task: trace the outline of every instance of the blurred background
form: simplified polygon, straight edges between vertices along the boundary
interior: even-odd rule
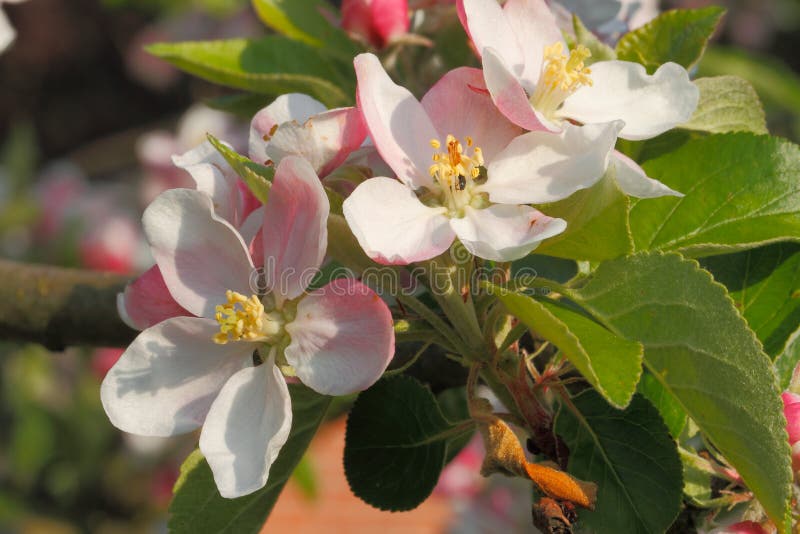
[[[0,258],[136,275],[153,264],[139,228],[142,210],[161,190],[190,184],[188,175],[172,166],[170,156],[193,148],[210,132],[239,148],[246,148],[247,120],[210,109],[202,103],[225,94],[225,90],[183,74],[143,51],[143,45],[155,42],[257,36],[266,33],[246,0],[57,0],[0,1],[0,6],[18,35],[0,58]],[[99,383],[122,352],[119,348],[74,348],[54,353],[41,346],[0,340],[0,533],[166,532],[166,511],[181,461],[195,447],[196,435],[166,440],[125,436],[109,424],[99,401]],[[483,453],[475,441],[447,468],[433,497],[412,513],[388,514],[370,508],[350,495],[342,468],[344,417],[334,415],[321,430],[265,526],[265,531],[324,532],[496,532],[528,531],[530,522],[527,488],[513,488],[513,481],[480,479],[478,472]],[[800,141],[800,0],[677,1],[665,2],[662,8],[724,4],[729,10],[714,44],[698,68],[698,75],[736,74],[751,81],[764,102],[771,132]]]

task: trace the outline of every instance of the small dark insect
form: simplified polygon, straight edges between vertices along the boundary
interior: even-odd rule
[[[465,189],[466,185],[466,177],[463,175],[459,174],[458,177],[458,181],[456,189],[460,191]]]

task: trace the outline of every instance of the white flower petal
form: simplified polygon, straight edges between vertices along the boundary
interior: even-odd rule
[[[432,151],[430,140],[438,137],[438,133],[422,106],[408,90],[394,83],[385,71],[377,57],[372,54],[359,54],[354,61],[355,69],[358,82],[357,92],[358,102],[373,142],[381,156],[394,171],[402,182],[415,189],[424,186],[431,186],[433,182],[427,171],[431,162]]]
[[[215,344],[211,337],[220,330],[214,320],[188,317],[176,317],[164,321],[141,332],[107,374],[101,386],[101,400],[110,420],[117,428],[130,433],[152,436],[171,436],[194,430],[202,424],[217,393],[229,377],[250,362],[254,344],[244,343]]]
[[[206,193],[211,197],[215,212],[235,226],[241,225],[241,207],[239,190],[237,184],[238,177],[226,161],[210,142],[206,141],[193,149],[181,155],[173,155],[172,160],[175,165],[187,171],[196,183],[197,190]]]
[[[11,24],[4,11],[0,7],[0,53],[6,50],[16,38],[16,31]]]
[[[211,469],[220,495],[226,498],[234,498],[249,494],[262,488],[267,482],[271,466],[289,437],[292,421],[291,401],[285,380],[274,362],[273,356],[261,365],[243,369],[231,377],[222,389],[211,407],[201,433],[199,446]]]
[[[522,44],[522,50],[524,57],[524,69],[519,77],[529,83],[536,83],[540,76],[545,47],[564,40],[554,15],[544,0],[508,0],[503,7],[507,20],[518,42]]]
[[[564,130],[559,134],[540,132],[531,132],[518,137],[488,165],[488,180],[478,190],[487,192],[493,202],[512,204],[543,203],[556,201],[567,197],[578,190],[589,187],[598,181],[606,171],[609,155],[613,148],[622,122],[594,124],[581,127],[565,124]]]
[[[383,177],[376,177],[361,183],[345,201],[343,207],[345,217],[353,233],[368,256],[379,263],[403,265],[437,256],[446,250],[453,241],[454,235],[447,222],[446,208],[434,208],[423,205],[409,188],[394,179]]]
[[[329,395],[343,395],[366,389],[380,378],[394,354],[394,334],[391,313],[385,303],[371,289],[355,280],[344,278],[333,281],[322,288],[307,295],[299,301],[295,320],[286,325],[286,331],[291,335],[291,344],[284,350],[288,363],[293,366],[301,381],[319,393]]]
[[[249,156],[252,160],[263,164],[266,160],[270,159],[266,152],[266,146],[278,125],[293,120],[303,124],[313,115],[324,112],[327,108],[321,103],[308,95],[297,93],[291,93],[279,96],[270,104],[256,113],[251,122],[249,141]]]
[[[699,90],[691,81],[686,70],[681,66],[674,63],[667,63],[659,67],[653,75],[648,75],[644,67],[637,63],[618,61],[604,61],[592,64],[591,69],[592,86],[584,86],[567,98],[558,113],[563,117],[573,119],[586,124],[622,120],[626,123],[619,136],[632,141],[651,138],[689,120],[698,104]]]
[[[143,226],[153,254],[166,284],[175,300],[184,308],[195,315],[213,318],[215,305],[226,302],[226,291],[231,290],[246,294],[253,293],[249,283],[253,270],[253,264],[246,245],[238,232],[226,221],[214,213],[211,198],[202,192],[186,189],[173,189],[162,193],[146,210],[143,217]]]
[[[565,231],[566,224],[564,220],[549,217],[527,205],[510,205],[496,204],[484,209],[466,208],[464,217],[450,220],[451,225],[462,243],[473,255],[495,261],[512,261],[525,256],[538,246],[541,241]]]
[[[505,13],[496,0],[458,0],[463,6],[463,11],[466,17],[467,30],[478,53],[482,54],[485,48],[492,48],[503,60],[517,77],[522,75],[524,68],[524,55],[522,49],[523,43],[519,41],[517,36]]]
[[[668,195],[682,197],[683,194],[672,189],[661,182],[648,177],[645,172],[637,163],[618,151],[613,151],[611,158],[611,163],[614,167],[616,180],[621,190],[628,195],[640,198],[655,198]]]

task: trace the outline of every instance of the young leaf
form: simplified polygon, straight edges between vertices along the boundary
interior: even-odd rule
[[[797,185],[797,177],[800,172],[800,147],[782,139],[743,133],[714,135],[690,140],[674,151],[647,161],[643,166],[648,175],[685,194],[684,198],[666,197],[637,201],[631,209],[630,222],[637,250],[677,250],[694,257],[737,251],[783,240],[800,240],[800,190]]]
[[[788,510],[792,475],[785,421],[774,372],[757,339],[735,308],[725,289],[693,261],[683,259],[679,254],[639,254],[601,264],[584,287],[568,292],[568,296],[588,310],[615,333],[643,344],[645,366],[680,403],[686,412],[743,478],[775,523],[783,527]]]
[[[624,35],[617,44],[616,50],[619,60],[638,62],[645,66],[648,72],[652,73],[661,65],[667,62],[675,62],[689,69],[700,59],[725,10],[717,5],[700,9],[666,11],[645,25]]]
[[[664,532],[679,514],[682,491],[681,465],[676,446],[655,408],[639,395],[634,396],[630,405],[622,413],[606,404],[596,392],[588,390],[572,399],[580,416],[562,407],[557,417],[555,430],[563,438],[570,450],[568,470],[574,477],[599,483],[596,509],[592,512],[581,512],[580,518],[583,525],[596,532],[643,533]]]
[[[565,199],[551,204],[540,206],[541,210],[549,216],[562,218],[569,221],[566,231],[553,238],[544,241],[537,250],[537,253],[568,259],[601,261],[618,257],[629,253],[634,249],[628,222],[629,199],[620,191],[613,178],[613,172],[609,172],[604,178],[590,188],[578,191]]]
[[[506,291],[498,287],[494,287],[500,299],[509,311],[539,336],[551,342],[561,350],[580,373],[614,406],[623,407],[629,403],[641,375],[642,345],[617,336],[585,316],[553,302],[535,300],[525,295]]]
[[[382,510],[398,511],[411,510],[423,502],[433,491],[445,462],[448,439],[475,430],[471,426],[461,431],[445,419],[431,391],[406,374],[387,379],[383,379],[359,395],[348,417],[345,444],[344,462],[347,479],[353,493],[367,503]]]
[[[700,100],[692,118],[679,128],[717,133],[744,131],[760,134],[768,133],[764,111],[757,94],[749,82],[736,76],[717,76],[719,77],[701,78],[694,81],[700,91]]]
[[[727,287],[736,305],[764,346],[765,351],[776,363],[782,389],[788,385],[791,373],[800,358],[800,352],[796,347],[797,332],[800,327],[800,245],[782,243],[735,254],[706,258],[702,263],[717,279]]]
[[[180,475],[174,489],[174,497],[170,507],[169,531],[173,534],[234,533],[259,533],[286,482],[301,459],[324,416],[333,397],[319,395],[305,386],[290,384],[289,389],[292,400],[293,421],[290,436],[270,470],[269,479],[265,487],[252,494],[235,499],[225,499],[219,495],[210,469],[199,450],[195,450],[182,465]]]
[[[268,167],[258,164],[239,154],[225,144],[221,142],[211,134],[207,134],[209,141],[225,159],[227,162],[245,183],[257,199],[265,204],[267,201],[271,184],[276,170],[272,167]]]
[[[330,20],[338,16],[331,3],[320,0],[252,0],[253,8],[261,20],[276,31],[294,40],[300,41],[311,46],[325,49],[348,61],[362,50],[347,36],[343,30],[331,24]]]
[[[168,43],[153,44],[146,48],[149,52],[191,74],[215,83],[244,90],[272,95],[278,95],[291,92],[307,93],[330,107],[347,105],[354,99],[336,83],[346,85],[331,63],[320,51],[302,43],[278,36],[268,36],[257,40],[236,39],[219,41]]]

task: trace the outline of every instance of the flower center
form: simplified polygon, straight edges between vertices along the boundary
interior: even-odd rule
[[[448,208],[452,217],[458,217],[463,216],[463,207],[474,203],[472,189],[476,179],[480,177],[484,162],[481,148],[474,145],[472,138],[468,136],[465,139],[467,147],[467,152],[459,140],[452,135],[448,135],[445,142],[445,151],[439,151],[442,147],[442,143],[437,139],[431,139],[430,144],[436,151],[432,158],[434,163],[429,167],[429,173],[440,187],[441,193],[441,203]]]
[[[591,86],[593,82],[590,76],[592,70],[584,65],[584,60],[592,56],[590,50],[583,45],[579,45],[570,52],[568,56],[564,54],[564,48],[562,42],[557,42],[545,48],[541,74],[536,89],[530,99],[531,104],[548,118],[552,118],[565,99],[582,86]]]
[[[282,337],[285,320],[283,314],[277,311],[265,312],[265,308],[257,295],[246,296],[228,289],[226,293],[227,303],[215,307],[215,317],[220,326],[219,332],[213,336],[213,341],[218,344],[225,344],[231,341],[244,341],[253,342],[257,341],[276,342]]]

